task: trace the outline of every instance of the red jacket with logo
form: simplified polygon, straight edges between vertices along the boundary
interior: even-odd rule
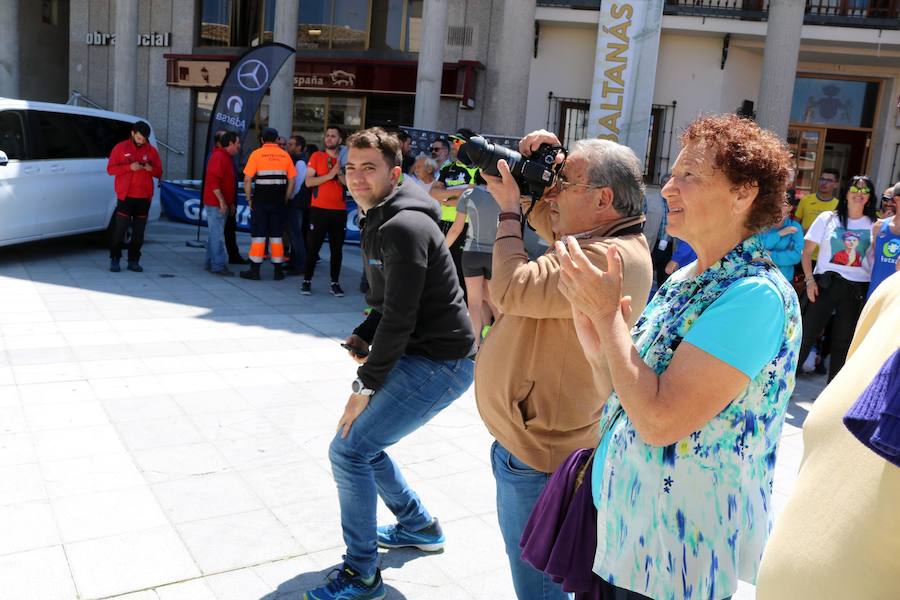
[[[216,189],[220,190],[227,204],[234,205],[236,193],[236,178],[232,158],[227,151],[221,148],[215,148],[208,162],[206,172],[206,184],[204,189],[203,204],[208,206],[219,207],[219,200],[214,193]]]
[[[114,146],[109,158],[107,172],[115,177],[114,188],[118,199],[122,200],[127,197],[152,199],[154,188],[153,177],[160,178],[162,174],[162,167],[160,158],[155,148],[148,142],[138,148],[130,138]],[[130,164],[136,162],[152,165],[152,170],[148,171],[142,168],[132,172]]]

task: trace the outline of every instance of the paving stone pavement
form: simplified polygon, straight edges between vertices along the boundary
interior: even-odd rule
[[[203,251],[184,246],[195,229],[161,220],[148,226],[142,273],[110,273],[103,243],[90,235],[0,249],[0,600],[53,600],[115,598],[132,600],[287,599],[318,583],[340,562],[342,549],[337,500],[326,452],[356,369],[338,344],[362,318],[363,298],[357,291],[360,268],[358,249],[346,249],[342,284],[348,295],[337,300],[327,292],[327,269],[320,265],[311,296],[300,296],[298,278],[275,282],[267,265],[262,282],[220,278],[202,271]],[[392,450],[410,481],[445,527],[449,544],[439,555],[393,550],[380,556],[389,599],[514,599],[496,519],[493,482],[488,455],[491,439],[479,420],[472,391]],[[823,385],[821,377],[801,378],[786,422],[776,473],[774,506],[778,512],[790,492],[802,453],[800,429],[811,402]],[[753,587],[743,583],[736,598],[753,598]],[[388,522],[390,513],[380,506],[380,521]]]

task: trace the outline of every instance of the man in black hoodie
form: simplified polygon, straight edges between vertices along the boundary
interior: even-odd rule
[[[417,184],[399,184],[402,158],[399,139],[378,127],[356,132],[348,138],[347,187],[365,216],[361,243],[370,288],[366,298],[373,311],[345,342],[351,357],[361,365],[329,452],[339,496],[344,541],[347,547],[343,566],[328,584],[305,593],[304,600],[376,600],[384,597],[384,588],[377,565],[377,547],[415,547],[429,552],[443,548],[444,536],[438,524],[406,482],[396,463],[383,451],[429,421],[468,389],[473,380],[474,336],[452,260],[438,225],[440,207]],[[397,517],[398,523],[377,528],[376,511],[378,495]]]

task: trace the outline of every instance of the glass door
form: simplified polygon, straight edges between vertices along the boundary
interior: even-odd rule
[[[825,129],[819,128],[797,127],[791,127],[788,133],[787,142],[793,158],[795,176],[793,184],[795,196],[798,200],[804,196],[817,190],[817,179],[821,168],[822,156],[825,139]]]

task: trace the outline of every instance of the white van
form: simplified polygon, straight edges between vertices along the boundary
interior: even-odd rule
[[[40,239],[103,230],[109,228],[116,200],[112,178],[106,170],[109,155],[116,144],[129,138],[131,126],[141,118],[125,114],[67,105],[0,98],[0,246]],[[160,212],[159,191],[156,187],[148,219],[158,219]],[[156,146],[156,136],[151,132],[150,143]]]

